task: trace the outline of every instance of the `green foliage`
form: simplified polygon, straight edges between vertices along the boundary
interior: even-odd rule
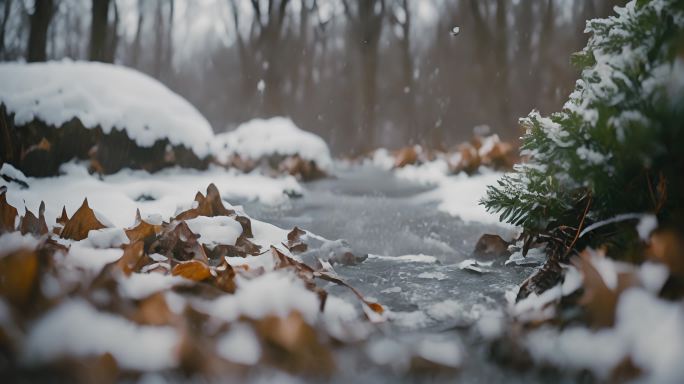
[[[634,0],[622,8],[616,8],[616,16],[588,21],[586,31],[592,35],[586,47],[572,57],[572,62],[582,69],[581,76],[562,111],[545,117],[534,111],[520,121],[526,131],[522,139],[521,154],[526,160],[489,189],[482,202],[488,210],[499,214],[502,221],[523,227],[528,235],[548,234],[567,246],[584,216],[586,225],[625,213],[655,212],[661,221],[670,219],[681,212],[681,193],[683,169],[682,106],[684,90],[684,62],[680,43],[684,26],[684,0]],[[596,243],[618,239],[616,234],[605,230],[592,235]],[[569,232],[563,228],[576,228]]]

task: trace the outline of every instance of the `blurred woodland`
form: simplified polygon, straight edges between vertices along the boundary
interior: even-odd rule
[[[583,32],[586,19],[609,15],[613,6],[624,2],[616,0],[207,0],[199,1],[157,0],[0,0],[0,60],[36,61],[69,59],[111,62],[139,69],[159,79],[194,104],[211,122],[215,131],[225,131],[255,117],[290,116],[300,127],[323,136],[336,154],[358,154],[381,146],[394,148],[415,142],[434,148],[448,147],[471,136],[474,127],[486,125],[507,140],[519,137],[517,119],[535,108],[543,113],[558,110],[573,86],[577,74],[568,61],[569,54],[585,46],[587,37]]]

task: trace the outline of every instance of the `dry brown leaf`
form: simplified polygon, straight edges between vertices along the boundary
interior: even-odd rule
[[[158,292],[140,301],[136,311],[132,316],[132,320],[143,325],[151,325],[158,326],[171,324],[174,320],[175,316],[168,306],[163,292]]]
[[[647,256],[651,259],[667,265],[673,275],[684,277],[684,238],[674,230],[670,229],[658,229],[652,233],[647,251]]]
[[[395,160],[394,167],[399,168],[405,167],[407,165],[412,165],[418,163],[418,154],[416,150],[413,146],[408,146],[410,147],[405,147],[397,151],[395,156]]]
[[[506,257],[510,256],[510,252],[508,250],[509,243],[504,240],[500,236],[491,234],[483,234],[477,242],[473,254],[475,257],[487,259],[493,259]]]
[[[133,227],[125,230],[125,232],[131,243],[132,242],[139,241],[143,241],[147,244],[150,244],[154,239],[162,230],[162,225],[153,225],[141,219],[139,210],[137,210],[136,215],[136,222],[137,224]]]
[[[26,214],[22,217],[19,228],[22,234],[26,234],[29,233],[34,235],[39,236],[46,234],[48,230],[44,215],[45,205],[42,201],[39,208],[39,217],[36,217],[32,212],[27,209]]]
[[[15,230],[15,226],[16,220],[18,213],[17,209],[8,203],[6,199],[6,190],[4,187],[3,190],[0,190],[0,233],[5,232],[11,232]]]
[[[93,210],[89,207],[87,197],[83,202],[81,206],[66,223],[60,235],[61,238],[76,240],[82,240],[88,237],[88,231],[106,228],[106,226],[98,220]]]
[[[572,263],[579,269],[583,276],[583,286],[584,290],[583,295],[579,300],[579,304],[584,307],[590,325],[596,328],[613,326],[615,319],[615,312],[619,296],[627,288],[635,284],[636,280],[633,275],[625,273],[619,273],[616,288],[612,289],[607,286],[599,272],[594,266],[591,259],[593,251],[584,251],[577,257],[573,258]]]
[[[197,260],[192,260],[177,264],[172,270],[172,275],[177,276],[181,276],[187,279],[195,281],[201,281],[205,280],[211,276],[211,270],[207,264]]]
[[[17,305],[22,305],[26,304],[38,282],[38,258],[35,251],[21,250],[0,258],[0,296],[5,298]]]
[[[137,241],[124,245],[123,248],[124,252],[122,256],[116,263],[120,270],[127,276],[134,272],[138,271],[146,264],[147,264],[144,252],[144,243],[141,241]]]
[[[225,259],[224,259],[219,266],[215,268],[215,275],[212,282],[214,286],[228,293],[234,293],[236,289],[235,278],[236,273],[233,268],[229,265]]]
[[[177,220],[186,220],[201,216],[213,217],[214,216],[231,216],[236,213],[232,210],[228,209],[224,206],[219,192],[216,186],[212,182],[207,188],[207,193],[206,197],[198,192],[196,195],[195,200],[198,206],[185,211],[179,214],[174,218]]]
[[[274,363],[291,372],[300,373],[305,373],[309,375],[329,375],[334,369],[334,362],[330,349],[321,342],[315,329],[307,323],[299,312],[293,311],[285,318],[270,316],[254,322],[257,333],[264,339],[268,348],[267,355]]]
[[[208,257],[203,246],[197,240],[200,235],[193,233],[185,222],[174,222],[169,225],[165,226],[163,233],[157,237],[155,241],[151,243],[149,247],[150,251],[171,257],[178,261],[197,260],[204,262],[208,262]]]

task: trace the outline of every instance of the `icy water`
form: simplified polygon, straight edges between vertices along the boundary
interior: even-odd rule
[[[361,264],[350,266],[335,265],[336,272],[365,295],[375,299],[391,311],[391,322],[381,329],[380,336],[363,347],[351,346],[339,356],[342,366],[335,382],[450,382],[456,379],[462,382],[534,382],[557,381],[558,377],[549,378],[539,373],[511,372],[490,361],[485,343],[474,325],[483,317],[497,317],[506,306],[505,292],[513,288],[532,272],[531,267],[503,266],[503,262],[494,264],[482,274],[460,269],[457,264],[469,258],[477,240],[485,232],[511,237],[510,230],[497,226],[466,222],[437,210],[436,205],[415,203],[415,197],[429,189],[395,178],[390,172],[368,167],[355,167],[336,172],[336,177],[306,184],[307,191],[303,197],[294,199],[284,206],[270,208],[248,202],[244,208],[253,217],[270,222],[285,228],[300,227],[330,239],[346,239],[356,255],[369,254],[369,258]],[[381,367],[367,363],[373,349],[400,349],[425,339],[450,340],[462,346],[463,366],[458,370],[407,377],[392,362]],[[394,256],[420,254],[434,256],[437,262],[401,261]],[[343,288],[330,285],[326,289],[340,296],[351,295]],[[394,359],[401,360],[403,355],[398,351]]]

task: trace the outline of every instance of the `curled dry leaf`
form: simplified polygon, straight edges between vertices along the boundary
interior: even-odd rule
[[[202,281],[208,279],[211,275],[211,270],[207,264],[197,260],[192,260],[177,264],[172,270],[172,275],[177,276],[181,276],[187,279],[194,281]]]
[[[6,190],[4,187],[0,192],[0,233],[5,232],[10,232],[15,230],[15,224],[18,213],[17,209],[8,203],[6,199]]]
[[[60,236],[62,238],[76,240],[82,240],[88,237],[88,231],[106,228],[106,226],[98,220],[93,210],[89,207],[87,198],[86,200],[85,198],[81,206],[65,224]]]

